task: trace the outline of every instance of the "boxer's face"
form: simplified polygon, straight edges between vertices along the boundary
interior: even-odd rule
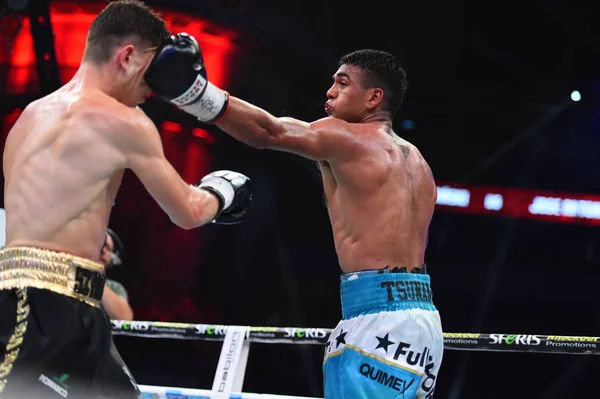
[[[326,94],[328,99],[325,105],[325,109],[326,113],[333,117],[353,123],[360,122],[369,111],[368,106],[370,91],[364,88],[362,83],[363,79],[363,70],[357,66],[344,64],[340,67],[333,76],[333,83]]]

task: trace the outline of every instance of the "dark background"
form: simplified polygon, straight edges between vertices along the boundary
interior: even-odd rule
[[[408,70],[409,88],[405,104],[394,120],[396,132],[419,147],[439,181],[598,194],[600,171],[596,154],[600,139],[599,7],[589,0],[524,0],[512,3],[468,0],[380,2],[238,0],[164,1],[146,2],[166,12],[177,12],[180,25],[195,20],[210,21],[205,34],[227,37],[230,55],[221,66],[220,86],[276,115],[311,120],[323,117],[323,103],[340,55],[358,48],[379,48],[396,54]],[[288,154],[252,149],[152,98],[142,107],[160,127],[167,157],[190,184],[211,170],[226,168],[246,173],[253,181],[254,211],[248,223],[236,226],[207,226],[188,232],[174,226],[145,191],[135,176],[127,172],[109,225],[121,235],[126,245],[125,266],[110,273],[128,288],[136,319],[263,326],[334,327],[340,316],[338,266],[317,169],[310,162]],[[427,257],[436,301],[446,332],[490,332],[599,336],[599,297],[597,288],[600,236],[596,227],[453,213],[437,211],[432,222]],[[595,379],[600,369],[595,356],[464,352],[446,351],[436,390],[437,398],[570,398],[599,396]],[[210,388],[220,349],[219,343],[115,337],[115,341],[138,382],[144,384]],[[252,345],[244,391],[315,396],[322,396],[322,348],[313,346]],[[75,70],[57,55],[58,79],[52,79],[52,61],[24,66],[11,59],[19,32],[16,14],[3,7],[0,108],[5,136],[19,108],[63,82]],[[100,10],[99,2],[49,2],[61,16]],[[52,26],[38,26],[37,43],[52,47]],[[33,0],[21,15],[43,11],[48,2]],[[30,68],[16,90],[14,69]],[[582,102],[570,102],[570,92],[576,89],[582,93]],[[171,131],[162,122],[176,121],[182,131]],[[193,127],[202,129],[201,138],[192,134]],[[405,129],[407,119],[415,123],[413,129]],[[77,29],[85,33],[87,19]]]

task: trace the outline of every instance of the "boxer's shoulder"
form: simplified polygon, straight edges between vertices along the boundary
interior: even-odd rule
[[[354,148],[360,148],[369,147],[369,141],[363,140],[361,136],[374,131],[374,127],[366,123],[351,123],[341,119],[333,117],[326,117],[317,120],[310,123],[310,129],[323,137],[329,138],[336,146],[340,151],[346,151],[349,147]]]
[[[124,105],[113,98],[105,94],[97,91],[82,94],[73,99],[72,103],[69,105],[69,109],[75,114],[80,116],[104,118],[106,120],[109,115],[111,120],[118,121],[129,108]]]
[[[321,131],[324,133],[336,132],[341,133],[350,133],[354,129],[353,124],[338,118],[329,116],[314,121],[309,124],[312,131]]]
[[[113,98],[109,96],[101,94],[91,94],[79,98],[72,106],[72,117],[76,118],[82,123],[107,137],[121,137],[123,133],[144,130],[148,123],[153,123],[144,113],[135,108],[129,107],[117,101]]]

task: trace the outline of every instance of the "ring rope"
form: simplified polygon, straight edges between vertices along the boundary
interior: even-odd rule
[[[450,350],[473,351],[528,352],[562,354],[600,355],[600,337],[527,334],[485,333],[444,333],[444,348]],[[163,338],[220,341],[224,340],[228,328],[237,326],[198,324],[148,321],[133,321],[111,320],[114,335],[122,335],[152,338]],[[322,328],[278,327],[258,327],[248,326],[246,338],[249,342],[296,344],[327,345],[332,329]]]

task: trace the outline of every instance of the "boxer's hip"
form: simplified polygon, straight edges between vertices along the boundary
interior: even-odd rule
[[[357,316],[384,312],[417,309],[429,311],[436,311],[433,301],[433,297],[430,280],[430,276],[426,273],[415,273],[393,272],[388,269],[364,271],[345,274],[341,276],[341,296],[343,319],[349,319]]]
[[[0,290],[10,290],[30,288],[49,290],[59,294],[77,299],[93,306],[98,306],[102,297],[105,281],[104,267],[100,264],[84,258],[65,253],[30,247],[16,247],[0,250]]]
[[[421,273],[392,272],[388,269],[379,271],[367,271],[345,274],[341,278],[341,295],[343,318],[332,332],[325,354],[323,369],[325,378],[325,397],[329,399],[350,398],[362,399],[379,397],[432,398],[437,376],[443,356],[443,336],[440,316],[434,304],[429,275]]]
[[[106,314],[98,304],[101,299],[105,280],[102,266],[94,262],[67,254],[27,247],[23,248],[11,248],[0,251],[0,397],[7,398],[67,396],[71,398],[105,397],[116,398],[135,398],[139,397],[135,382],[128,373],[112,342],[112,327]]]

